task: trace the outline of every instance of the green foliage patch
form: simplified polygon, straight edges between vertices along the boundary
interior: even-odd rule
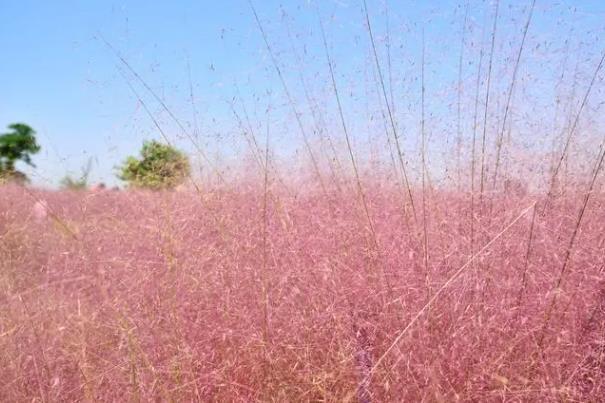
[[[23,183],[28,181],[25,174],[15,169],[15,165],[17,161],[22,161],[29,165],[34,166],[31,160],[32,155],[38,153],[40,149],[35,136],[36,132],[28,125],[21,123],[15,123],[8,126],[11,131],[7,133],[0,135],[0,181],[13,181]]]
[[[144,188],[156,190],[173,188],[183,183],[190,173],[190,164],[186,155],[179,150],[171,146],[155,141],[145,141],[140,153],[140,159],[133,156],[128,157],[122,166],[119,167],[119,172],[118,177],[129,184],[129,186],[139,188]]]

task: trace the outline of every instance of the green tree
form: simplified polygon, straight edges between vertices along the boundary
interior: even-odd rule
[[[31,160],[31,155],[35,154],[40,151],[40,147],[37,143],[35,135],[37,133],[29,126],[22,123],[15,123],[8,126],[11,131],[7,133],[0,135],[0,178],[22,182],[27,181],[27,177],[23,173],[16,170],[15,165],[17,161],[22,161],[31,166],[34,166]]]
[[[156,141],[145,141],[140,153],[140,159],[130,155],[119,169],[118,178],[128,183],[130,187],[147,188],[156,190],[173,188],[184,182],[190,173],[190,164],[186,155],[182,152],[172,146],[163,144]]]

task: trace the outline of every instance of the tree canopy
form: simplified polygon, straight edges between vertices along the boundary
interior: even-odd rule
[[[11,131],[0,135],[0,177],[4,178],[13,179],[19,181],[26,181],[27,179],[25,175],[14,168],[17,161],[22,161],[31,166],[34,166],[31,159],[32,155],[37,153],[41,150],[35,138],[36,132],[29,126],[22,123],[15,123],[8,126]]]
[[[156,141],[148,141],[144,143],[140,153],[140,159],[133,156],[128,157],[119,170],[118,178],[127,182],[132,187],[155,189],[155,190],[173,188],[184,182],[190,173],[190,164],[188,158],[184,153],[170,145],[163,144]]]

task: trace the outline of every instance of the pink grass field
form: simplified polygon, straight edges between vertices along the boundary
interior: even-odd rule
[[[377,181],[364,183],[375,239],[354,190],[326,194],[312,189],[298,189],[296,195],[275,189],[265,199],[262,187],[242,186],[239,190],[207,189],[197,192],[50,192],[2,186],[0,194],[0,401],[483,401],[600,401],[605,394],[605,208],[605,196],[592,194],[558,289],[557,284],[582,202],[581,194],[552,200],[543,212],[543,196],[492,195],[475,204],[474,243],[471,251],[469,194],[434,190],[427,199],[428,266],[424,260],[422,220],[404,219],[401,191]],[[34,214],[32,208],[42,198],[50,207],[47,218]],[[533,202],[538,206],[528,255]]]

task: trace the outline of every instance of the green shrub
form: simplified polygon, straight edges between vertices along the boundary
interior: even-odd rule
[[[70,175],[66,175],[61,181],[61,186],[63,189],[76,191],[83,190],[87,189],[88,185],[87,180],[84,178],[73,179]]]
[[[129,156],[119,170],[118,178],[126,182],[132,187],[153,189],[156,190],[173,188],[183,183],[190,173],[190,166],[188,158],[184,153],[169,145],[162,144],[156,141],[148,141],[144,143],[140,153],[140,158]]]
[[[84,190],[88,188],[88,178],[91,170],[92,164],[92,159],[89,159],[87,164],[82,170],[82,175],[78,178],[74,178],[70,175],[66,175],[61,181],[61,187],[66,190],[79,191]]]

